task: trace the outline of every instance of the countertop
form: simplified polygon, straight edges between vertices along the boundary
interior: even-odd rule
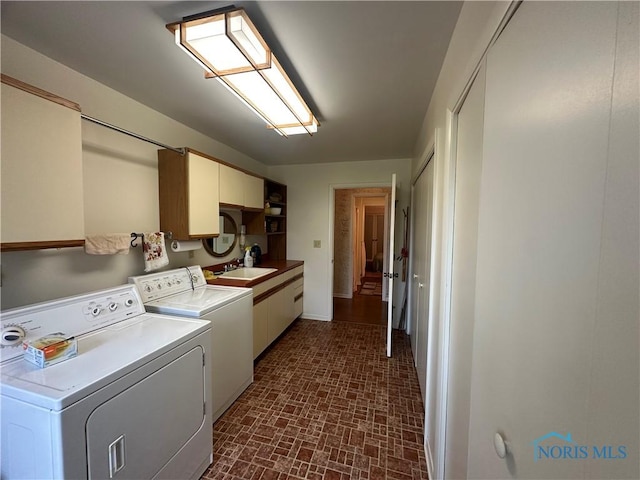
[[[269,268],[276,268],[277,271],[252,280],[243,280],[227,278],[220,276],[212,280],[207,280],[207,283],[211,285],[233,286],[240,287],[252,287],[294,268],[304,265],[304,262],[299,260],[263,260],[258,267]],[[203,269],[214,271],[219,271],[220,267],[217,265],[203,267]]]

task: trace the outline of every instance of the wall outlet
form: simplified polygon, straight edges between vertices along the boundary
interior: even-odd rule
[[[195,256],[194,251],[190,250],[188,253],[188,258],[192,259]]]
[[[321,240],[314,240],[313,243],[313,248],[321,248]]]

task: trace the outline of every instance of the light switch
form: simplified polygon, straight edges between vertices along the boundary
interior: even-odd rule
[[[321,248],[321,240],[314,240],[313,243],[313,247],[316,248]]]

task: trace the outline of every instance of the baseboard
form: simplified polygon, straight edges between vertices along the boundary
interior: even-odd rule
[[[299,318],[311,320],[326,321],[331,321],[331,318],[329,318],[325,316],[309,314],[305,314],[303,311],[303,314]]]
[[[338,298],[349,299],[353,298],[353,296],[352,294],[334,293],[333,296],[334,298]]]

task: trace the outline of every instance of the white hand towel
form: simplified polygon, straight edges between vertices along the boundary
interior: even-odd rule
[[[145,263],[145,272],[150,272],[161,268],[169,264],[169,260],[166,250],[164,236],[164,232],[153,232],[144,234],[143,250]]]
[[[90,235],[86,237],[84,246],[86,254],[97,255],[128,254],[131,240],[130,233],[123,234],[117,233],[115,234],[106,234]]]

